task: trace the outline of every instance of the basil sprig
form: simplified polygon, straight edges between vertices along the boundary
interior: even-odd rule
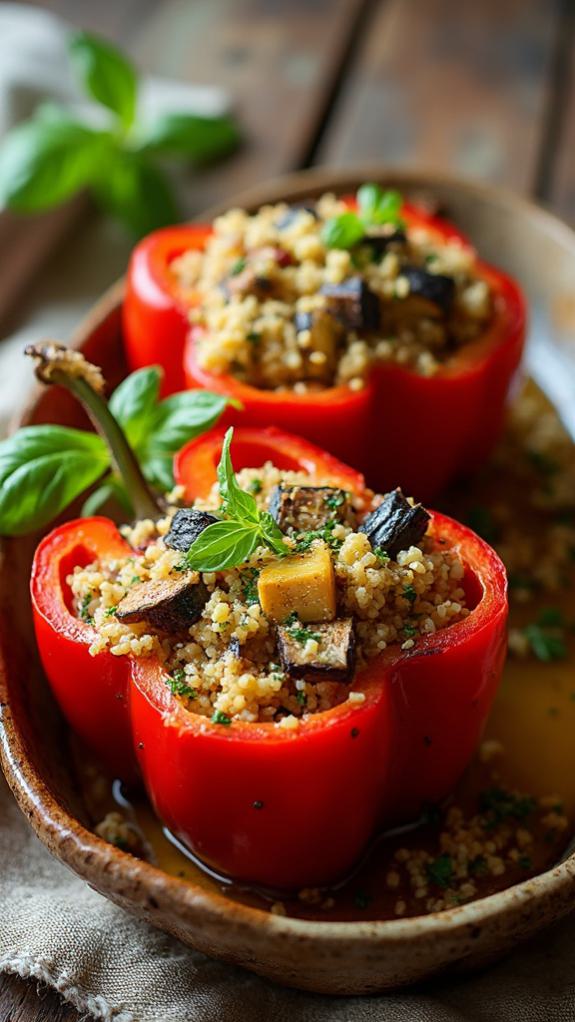
[[[238,145],[239,131],[230,116],[206,117],[184,113],[164,114],[147,124],[137,122],[138,78],[136,69],[123,53],[104,39],[79,31],[69,37],[68,50],[72,68],[85,92],[105,110],[109,122],[97,127],[79,120],[69,111],[55,103],[41,104],[31,119],[17,126],[6,135],[0,147],[0,206],[23,212],[35,212],[49,208],[67,200],[82,189],[88,189],[96,201],[138,236],[180,219],[171,183],[156,159],[167,156],[202,164],[229,153]]]
[[[106,501],[114,498],[129,517],[134,514],[130,491],[116,471],[109,448],[100,436],[86,431],[54,425],[37,425],[23,428],[0,444],[0,535],[22,534],[46,525],[91,485],[100,480],[100,484],[83,505],[83,514],[94,514]],[[111,396],[109,408],[122,429],[146,479],[160,492],[168,490],[175,484],[172,469],[173,454],[186,442],[213,426],[228,402],[225,397],[205,391],[189,391],[160,400],[159,394],[162,372],[158,367],[148,367],[129,375]]]
[[[348,211],[325,222],[322,231],[322,240],[327,248],[348,249],[352,248],[366,236],[366,231],[370,228],[391,224],[397,227],[402,225],[400,213],[403,200],[399,192],[392,190],[383,191],[377,184],[367,183],[358,188],[357,195],[358,212]]]
[[[285,544],[281,531],[269,512],[260,510],[253,495],[239,486],[233,468],[230,451],[233,433],[231,427],[226,433],[217,472],[220,494],[222,501],[221,513],[224,519],[208,526],[196,539],[185,556],[185,563],[189,568],[204,572],[222,570],[244,563],[258,546],[266,546],[280,556],[288,554],[291,549]]]

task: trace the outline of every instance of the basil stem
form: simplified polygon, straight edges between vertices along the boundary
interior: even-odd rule
[[[104,396],[104,380],[99,369],[87,361],[81,353],[54,342],[48,342],[38,345],[26,346],[25,354],[33,358],[36,364],[35,372],[38,379],[46,385],[54,384],[62,386],[72,393],[86,411],[96,430],[108,447],[113,461],[129,495],[136,517],[156,519],[163,514],[163,510],[149,488],[134,454],[121,427],[110,411]]]

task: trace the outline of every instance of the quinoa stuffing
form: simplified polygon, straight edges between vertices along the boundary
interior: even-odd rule
[[[236,208],[217,218],[203,251],[186,251],[170,264],[182,294],[189,296],[191,324],[196,328],[198,362],[203,370],[218,374],[228,373],[258,388],[304,393],[340,384],[359,391],[374,363],[397,363],[425,376],[432,376],[459,348],[477,339],[491,322],[493,299],[488,283],[477,274],[474,251],[456,239],[440,240],[429,227],[404,223],[399,212],[401,200],[397,193],[384,193],[371,184],[358,191],[359,200],[365,189],[375,190],[388,213],[375,224],[361,223],[342,201],[330,193],[304,206],[266,205],[252,215]]]
[[[215,487],[210,499],[190,509],[172,509],[159,521],[144,520],[122,530],[134,552],[125,558],[76,567],[68,578],[78,615],[92,623],[96,634],[89,651],[95,656],[107,649],[114,655],[157,656],[162,661],[171,693],[190,710],[226,727],[234,720],[272,722],[283,728],[297,727],[300,718],[328,709],[346,700],[359,704],[366,697],[353,687],[357,669],[391,645],[409,651],[423,637],[464,619],[468,613],[463,585],[464,566],[457,554],[436,543],[426,531],[428,516],[421,508],[419,533],[392,557],[372,547],[369,530],[386,524],[386,502],[398,503],[397,493],[384,498],[352,496],[302,472],[281,472],[269,463],[257,470],[243,469],[236,478],[242,492],[251,491],[261,513],[279,502],[290,518],[281,542],[289,556],[282,557],[260,542],[242,562],[226,569],[198,572],[187,566],[181,540],[195,515],[216,522],[220,495]],[[324,520],[320,520],[316,496],[320,486],[325,486]],[[289,501],[278,502],[278,490],[289,491]],[[416,506],[401,496],[411,517]],[[182,613],[188,614],[188,626],[182,626]]]

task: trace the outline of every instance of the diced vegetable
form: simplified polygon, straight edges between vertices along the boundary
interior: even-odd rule
[[[292,532],[299,533],[319,529],[328,521],[348,522],[353,515],[350,497],[344,490],[330,487],[286,486],[279,485],[271,494],[269,508],[271,514],[283,532],[288,533]]]
[[[367,535],[373,548],[384,552],[391,558],[396,559],[399,552],[419,543],[425,534],[431,517],[421,504],[411,505],[399,488],[386,495],[380,506],[368,515],[358,529]]]
[[[401,268],[401,276],[407,280],[409,285],[409,295],[419,297],[446,314],[450,311],[455,296],[455,282],[453,278],[442,274],[435,274],[414,266],[406,266]]]
[[[339,284],[324,284],[319,291],[327,297],[327,311],[348,330],[376,330],[380,323],[380,303],[378,297],[369,288],[361,276],[353,276]]]
[[[208,526],[217,522],[218,518],[208,512],[192,508],[182,508],[177,510],[172,520],[169,531],[164,538],[166,546],[183,552],[187,552],[195,540]]]
[[[307,552],[270,563],[261,570],[258,581],[258,593],[261,606],[267,616],[278,622],[284,622],[291,615],[295,613],[301,622],[317,622],[334,620],[336,612],[336,599],[335,576],[329,549],[324,543],[317,543]]]
[[[145,622],[155,628],[174,633],[185,630],[198,619],[208,598],[208,592],[202,581],[198,582],[196,574],[187,572],[177,579],[150,580],[133,586],[117,607],[116,616],[122,623]]]
[[[312,627],[303,628],[297,623],[290,625],[279,626],[277,630],[278,650],[283,669],[294,679],[304,679],[308,681],[328,681],[349,682],[353,676],[355,664],[355,642],[352,618],[346,618],[327,623],[317,624]]]

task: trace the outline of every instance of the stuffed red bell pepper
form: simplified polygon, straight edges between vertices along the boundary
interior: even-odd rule
[[[370,484],[382,490],[399,484],[426,500],[457,474],[474,469],[491,450],[501,430],[506,398],[521,357],[525,334],[525,305],[519,286],[502,272],[480,261],[470,244],[452,225],[400,201],[399,195],[368,185],[359,190],[357,200],[324,196],[304,207],[265,206],[253,215],[235,209],[209,226],[171,227],[150,235],[135,248],[130,264],[124,308],[124,332],[128,361],[134,368],[157,361],[166,367],[169,387],[201,387],[236,397],[244,412],[228,410],[227,422],[293,429],[362,470]],[[421,435],[434,439],[430,457],[421,457]]]
[[[192,504],[134,523],[122,538],[113,524],[102,518],[72,521],[58,528],[39,545],[33,566],[32,595],[38,644],[53,690],[72,726],[117,770],[130,769],[133,753],[158,816],[203,862],[222,874],[272,888],[290,889],[328,884],[345,875],[377,831],[397,821],[416,818],[426,804],[444,798],[466,767],[479,740],[501,673],[505,650],[506,586],[504,569],[495,553],[469,529],[406,498],[399,489],[375,499],[358,473],[302,439],[274,430],[237,429],[231,449],[221,429],[190,443],[177,458],[176,476]]]

